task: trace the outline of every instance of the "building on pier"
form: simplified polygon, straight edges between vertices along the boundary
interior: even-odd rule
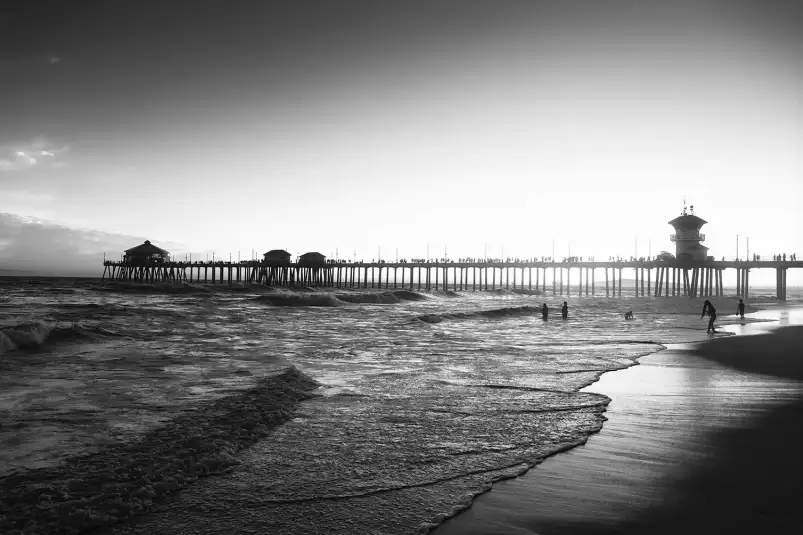
[[[321,266],[325,265],[326,258],[323,254],[316,252],[309,252],[300,256],[297,264],[310,267],[315,266]]]
[[[284,250],[271,250],[264,254],[264,263],[269,266],[287,266],[291,264],[291,254]]]
[[[124,262],[135,265],[144,265],[161,264],[170,260],[169,252],[154,245],[148,239],[142,244],[125,251]]]
[[[704,261],[708,260],[708,248],[700,243],[705,240],[705,235],[700,232],[701,227],[708,222],[694,215],[693,204],[691,207],[691,213],[688,213],[685,204],[681,215],[668,223],[674,227],[676,232],[669,237],[676,245],[676,251],[675,258],[680,261]]]

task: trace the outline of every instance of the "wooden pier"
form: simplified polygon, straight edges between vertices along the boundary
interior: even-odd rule
[[[290,263],[278,265],[263,261],[250,260],[238,262],[161,262],[145,263],[104,261],[103,281],[155,283],[184,282],[188,283],[287,286],[295,285],[338,288],[367,288],[472,291],[501,289],[522,291],[547,295],[550,289],[553,296],[591,296],[622,297],[624,270],[634,273],[633,294],[637,297],[663,297],[674,296],[705,297],[724,296],[723,275],[726,269],[736,269],[736,296],[746,298],[749,294],[750,271],[757,269],[776,269],[776,299],[787,300],[787,273],[789,269],[803,268],[803,261],[715,261],[693,262],[676,260],[588,262],[446,262],[345,263],[337,261],[311,265],[307,263]],[[603,273],[604,294],[597,280],[601,269]],[[547,274],[551,275],[548,287]]]

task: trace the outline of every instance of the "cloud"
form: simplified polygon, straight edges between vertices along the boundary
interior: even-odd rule
[[[18,162],[29,165],[33,165],[37,163],[37,159],[32,156],[24,151],[15,151],[14,155]]]
[[[24,190],[20,189],[13,189],[9,187],[0,187],[0,213],[7,213],[26,214],[46,218],[52,218],[55,212],[54,209],[58,207],[54,193],[45,189]]]
[[[60,167],[64,160],[61,157],[70,149],[65,146],[56,148],[52,142],[42,139],[32,141],[6,144],[0,144],[0,171],[16,171],[29,169],[35,166],[47,163],[48,165]]]
[[[13,270],[38,273],[42,275],[69,276],[101,276],[103,269],[102,263],[105,252],[108,258],[118,258],[123,251],[144,242],[146,238],[88,229],[74,228],[38,218],[21,216],[7,213],[0,213],[0,270]],[[181,245],[165,241],[159,241],[158,236],[148,238],[160,246],[170,250],[182,249]]]

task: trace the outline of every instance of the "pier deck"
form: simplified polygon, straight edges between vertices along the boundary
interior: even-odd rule
[[[468,262],[374,262],[370,263],[333,261],[318,264],[298,263],[273,264],[264,261],[251,260],[236,262],[168,262],[144,264],[104,261],[103,281],[156,283],[173,282],[283,286],[297,285],[339,288],[398,288],[434,290],[483,290],[506,289],[548,294],[547,273],[551,274],[549,283],[552,295],[597,295],[597,272],[603,270],[606,297],[622,296],[622,271],[632,269],[635,276],[632,288],[635,296],[725,296],[722,278],[725,269],[735,269],[737,277],[736,296],[747,297],[749,292],[749,273],[755,269],[776,269],[776,298],[786,300],[788,269],[803,269],[803,261],[709,261],[695,262],[672,260],[630,261],[569,261],[557,262],[539,261],[505,262],[478,261]],[[573,286],[572,272],[578,275]]]

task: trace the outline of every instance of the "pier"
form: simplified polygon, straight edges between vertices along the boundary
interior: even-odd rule
[[[543,261],[499,262],[482,261],[464,262],[375,262],[371,263],[331,261],[315,262],[289,262],[279,265],[268,260],[252,260],[237,262],[110,261],[106,260],[101,281],[115,282],[230,284],[257,285],[286,287],[295,285],[312,287],[471,291],[484,291],[500,289],[555,296],[591,296],[622,297],[623,274],[634,275],[628,283],[635,297],[668,297],[672,296],[705,297],[724,296],[723,274],[730,269],[736,270],[736,297],[749,297],[751,270],[774,269],[776,273],[776,298],[786,301],[788,269],[803,269],[803,261],[696,261],[682,260],[557,262]]]

